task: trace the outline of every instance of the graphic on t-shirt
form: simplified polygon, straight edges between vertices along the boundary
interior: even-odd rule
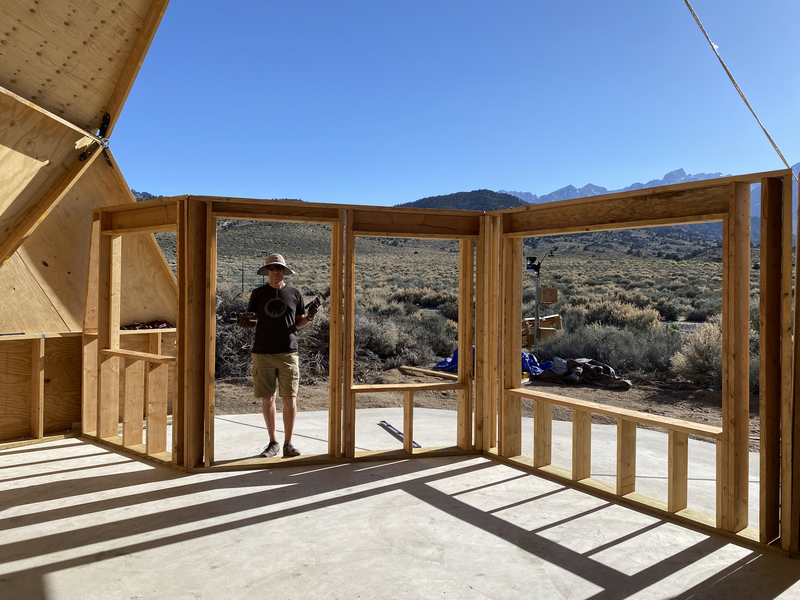
[[[276,297],[268,302],[265,306],[265,312],[269,317],[274,318],[280,318],[285,314],[287,309],[287,305],[285,301],[281,299]]]

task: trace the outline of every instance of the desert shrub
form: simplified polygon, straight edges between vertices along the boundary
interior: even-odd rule
[[[660,298],[656,303],[654,308],[664,320],[674,321],[678,319],[681,311],[679,305],[675,302],[666,298]]]
[[[680,333],[674,329],[662,327],[646,331],[639,331],[598,324],[594,324],[589,326],[549,338],[535,350],[538,355],[549,358],[556,356],[564,358],[590,358],[607,364],[619,372],[629,372],[634,371],[645,372],[666,371],[669,367],[669,359],[681,346]]]
[[[418,306],[434,308],[443,304],[449,301],[457,302],[458,297],[456,293],[443,289],[436,290],[428,287],[422,288],[408,288],[400,289],[395,292],[389,297],[389,301],[414,304]]]
[[[237,292],[231,287],[224,286],[217,290],[216,301],[215,377],[244,377],[249,376],[251,369],[250,349],[253,343],[254,331],[240,327],[234,322],[237,315],[246,310],[249,297]]]
[[[650,308],[640,309],[631,304],[610,300],[607,300],[587,306],[586,322],[639,331],[647,331],[657,327],[660,315],[656,310]]]
[[[721,316],[717,314],[714,318],[696,328],[694,332],[687,337],[681,350],[672,357],[672,370],[680,377],[697,385],[709,388],[720,388],[722,381],[722,339]]]
[[[397,328],[394,322],[387,320],[383,320],[379,323],[362,315],[356,315],[354,323],[354,343],[356,348],[360,350],[368,350],[379,358],[387,358],[395,354],[399,337]]]
[[[458,320],[459,310],[458,301],[448,301],[438,307],[438,312],[444,317],[452,321],[457,322]]]
[[[419,345],[430,348],[435,355],[444,357],[451,356],[457,345],[458,328],[456,323],[439,314],[422,314],[417,316],[412,328],[412,336]]]
[[[709,318],[716,314],[721,312],[722,304],[721,298],[713,299],[701,299],[697,298],[692,301],[692,307],[686,312],[685,316],[687,321],[702,322],[709,320]]]
[[[564,311],[562,319],[564,329],[569,333],[578,330],[586,325],[587,309],[583,306],[569,305]]]

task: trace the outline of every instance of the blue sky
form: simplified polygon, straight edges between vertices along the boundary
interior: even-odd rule
[[[172,0],[113,134],[110,145],[131,188],[162,195],[199,194],[389,206],[429,196],[483,188],[548,193],[564,186],[594,184],[613,189],[662,177],[667,171],[749,173],[784,167],[734,89],[682,0],[587,0],[554,2],[535,0],[241,0]],[[790,164],[800,161],[799,79],[793,72],[797,61],[800,2],[789,0],[693,0],[694,7],[721,54]]]

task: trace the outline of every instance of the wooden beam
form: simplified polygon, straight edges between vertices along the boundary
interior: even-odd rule
[[[760,349],[759,404],[760,421],[759,532],[761,542],[768,543],[780,536],[781,423],[782,355],[781,337],[782,332],[783,184],[782,179],[763,179],[761,187],[761,222],[759,336]]]
[[[461,449],[468,450],[473,447],[472,432],[472,394],[474,361],[473,356],[473,339],[474,265],[474,243],[472,239],[459,241],[459,299],[458,322],[458,381],[464,387],[457,392],[457,444]]]
[[[20,216],[10,227],[8,235],[0,243],[0,268],[11,257],[72,188],[77,181],[97,157],[100,152],[95,152],[87,159],[83,161],[79,160],[80,153],[76,152],[71,161],[61,174],[33,205],[30,209]]]
[[[598,403],[538,391],[534,388],[518,388],[506,390],[510,394],[536,401],[542,401],[568,408],[587,411],[591,413],[608,416],[619,419],[692,434],[713,439],[722,439],[722,428],[633,410],[620,408]]]
[[[552,403],[540,400],[534,402],[534,433],[533,456],[533,467],[543,467],[552,464]]]
[[[572,414],[572,481],[579,481],[587,478],[591,476],[591,412],[579,409],[573,409]]]
[[[177,362],[177,358],[166,355],[157,354],[146,352],[142,352],[124,349],[100,349],[100,354],[106,356],[114,356],[134,360],[143,360],[151,363],[160,364],[174,364]]]
[[[631,493],[635,491],[636,470],[636,432],[637,426],[635,422],[620,419],[617,423],[617,464],[616,487],[616,494],[621,496]]]
[[[467,384],[455,383],[416,383],[394,384],[366,384],[352,385],[351,390],[353,394],[363,393],[421,391],[456,391],[466,389]]]
[[[668,433],[668,512],[674,513],[686,508],[688,497],[688,433],[671,430]]]
[[[352,390],[353,386],[354,341],[355,271],[355,236],[353,230],[353,209],[345,210],[344,261],[344,291],[343,296],[344,304],[343,317],[344,342],[343,351],[344,366],[343,389],[343,457],[351,458],[355,456],[355,394]]]
[[[410,454],[414,452],[413,441],[414,430],[413,425],[414,421],[413,417],[414,401],[414,391],[404,391],[404,424],[403,435],[404,451]]]
[[[31,339],[31,393],[30,416],[31,429],[30,434],[32,438],[41,439],[44,437],[44,397],[45,375],[44,368],[45,360],[45,339],[42,337]]]
[[[406,374],[417,374],[430,376],[448,380],[457,381],[459,379],[458,375],[444,372],[407,366],[401,366],[397,369]]]
[[[525,206],[520,212],[508,212],[504,214],[504,233],[517,237],[536,235],[559,234],[657,226],[698,222],[717,221],[728,215],[729,206],[729,185],[718,186],[684,191],[664,191],[657,193],[642,190],[637,196],[623,195],[610,195]]]
[[[286,201],[218,198],[199,196],[192,196],[193,199],[206,200],[211,201],[213,215],[218,218],[302,223],[306,222],[317,223],[339,223],[341,208],[337,206],[324,204]]]
[[[521,319],[522,275],[522,239],[506,238],[503,243],[504,248],[503,263],[503,295],[502,300],[503,318],[500,336],[503,355],[503,372],[502,376],[504,389],[519,388],[521,383],[521,340],[519,324]],[[512,394],[503,394],[499,401],[501,405],[500,412],[498,440],[498,449],[501,456],[510,457],[521,455],[521,402],[519,397]]]
[[[186,462],[186,450],[185,446],[186,428],[187,381],[185,365],[188,359],[188,337],[185,333],[190,325],[186,309],[188,286],[186,282],[189,262],[187,248],[187,210],[188,198],[177,199],[177,219],[178,223],[176,251],[178,282],[178,316],[176,324],[177,334],[176,338],[177,342],[176,354],[177,362],[173,379],[172,455],[173,462],[178,466],[184,467]]]
[[[328,454],[339,459],[342,455],[342,421],[344,378],[343,351],[343,287],[345,258],[343,254],[344,246],[344,211],[340,209],[337,212],[338,220],[331,224],[331,269],[329,307],[329,395]]]
[[[477,238],[479,234],[481,213],[472,213],[465,211],[442,211],[383,208],[379,210],[371,209],[353,209],[354,227],[354,235],[419,238],[450,239]]]
[[[175,231],[177,227],[177,207],[176,203],[144,206],[136,210],[110,212],[108,228],[103,230],[103,235],[115,235],[139,233],[150,233],[168,231]]]
[[[135,80],[144,61],[145,57],[163,17],[169,0],[153,0],[144,21],[139,29],[138,34],[121,74],[113,91],[106,105],[106,111],[110,116],[110,122],[106,132],[106,137],[110,137]]]

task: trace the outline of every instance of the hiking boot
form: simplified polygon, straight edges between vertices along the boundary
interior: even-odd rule
[[[262,457],[274,457],[278,454],[280,447],[279,443],[275,440],[272,440],[263,450],[260,455]]]
[[[290,442],[286,442],[283,446],[283,458],[291,457],[295,457],[301,455],[300,451],[295,448]]]

